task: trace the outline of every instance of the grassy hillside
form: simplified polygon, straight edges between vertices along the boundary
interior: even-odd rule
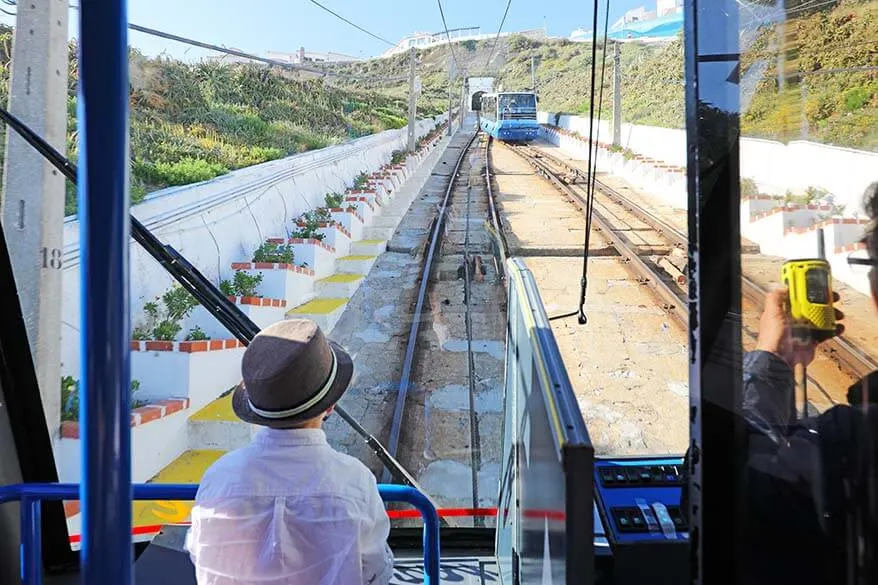
[[[837,6],[793,13],[799,17],[787,23],[785,90],[778,89],[776,35],[774,27],[749,32],[742,58],[744,116],[741,120],[743,134],[782,140],[799,138],[806,118],[810,140],[858,148],[878,149],[878,71],[826,73],[830,69],[878,65],[878,3],[874,0],[842,0]],[[519,36],[500,38],[491,66],[504,90],[524,89],[531,86],[531,57],[536,57],[541,110],[587,113],[590,105],[591,45],[556,39],[536,41]],[[622,117],[625,122],[682,128],[684,119],[683,46],[680,39],[661,46],[627,42],[621,46],[622,93]],[[425,86],[425,103],[440,107],[446,102],[448,47],[439,47],[419,52],[419,70]],[[455,43],[454,50],[460,68],[476,75],[483,75],[493,41]],[[344,72],[388,76],[403,75],[407,72],[408,55],[343,66]],[[612,116],[612,53],[607,58],[603,89],[602,118]],[[392,95],[405,96],[405,82],[383,88]],[[597,63],[603,63],[603,51],[597,50]],[[808,85],[803,102],[802,79]]]
[[[130,54],[130,128],[132,199],[136,203],[148,192],[168,186],[186,184],[212,178],[232,170],[388,129],[404,127],[406,123],[407,105],[405,101],[371,92],[325,86],[322,80],[297,80],[293,75],[254,65],[189,64],[165,58],[152,59],[132,50]],[[76,92],[78,73],[75,45],[70,46],[68,99],[68,157],[77,160],[76,127]],[[13,29],[0,27],[0,101],[7,103]],[[76,210],[76,190],[69,186],[65,206],[68,215]]]

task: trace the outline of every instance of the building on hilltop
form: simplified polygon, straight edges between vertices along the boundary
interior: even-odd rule
[[[657,0],[655,10],[648,10],[644,5],[628,11],[608,29],[607,38],[621,42],[635,40],[646,42],[666,42],[675,39],[683,29],[683,13],[682,0]],[[593,34],[590,30],[578,29],[572,32],[569,40],[576,42],[591,42]]]
[[[394,46],[381,55],[382,58],[405,52],[414,47],[421,49],[429,48],[446,44],[450,41],[455,42],[486,40],[495,38],[498,33],[480,33],[480,27],[462,27],[464,28],[449,29],[446,35],[446,31],[432,33],[424,32],[417,32],[405,37]],[[516,32],[503,32],[498,36],[505,37],[515,35],[522,35],[534,39],[546,39],[546,33],[543,28]]]
[[[362,59],[353,56],[332,52],[324,52],[306,51],[304,47],[300,47],[298,51],[294,53],[290,53],[271,51],[266,52],[265,56],[270,59],[292,64],[325,63],[340,63],[361,61]]]

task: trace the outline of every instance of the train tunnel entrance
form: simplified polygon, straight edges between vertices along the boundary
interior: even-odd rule
[[[471,107],[471,111],[480,111],[481,107],[481,100],[482,96],[487,92],[483,91],[476,91],[472,96]]]
[[[467,80],[467,92],[468,98],[466,103],[469,110],[478,112],[480,109],[480,102],[483,95],[493,91],[494,81],[494,77],[469,77]]]

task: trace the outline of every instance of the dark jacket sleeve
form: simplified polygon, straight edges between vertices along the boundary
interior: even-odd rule
[[[795,582],[799,584],[825,582],[817,560],[824,555],[821,520],[823,511],[821,452],[816,419],[793,420],[795,385],[791,368],[779,357],[768,352],[756,351],[745,355],[744,368],[742,414],[745,420],[748,443],[746,478],[747,492],[747,528],[748,570],[755,583]]]

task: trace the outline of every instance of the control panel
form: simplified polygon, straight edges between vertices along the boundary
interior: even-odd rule
[[[595,461],[594,474],[595,498],[613,558],[613,583],[685,583],[688,575],[688,513],[680,507],[683,484],[683,458],[626,458]]]
[[[680,507],[682,484],[682,459],[626,459],[597,461],[595,465],[597,498],[612,542],[628,542],[648,540],[684,539],[688,536],[686,514]]]

